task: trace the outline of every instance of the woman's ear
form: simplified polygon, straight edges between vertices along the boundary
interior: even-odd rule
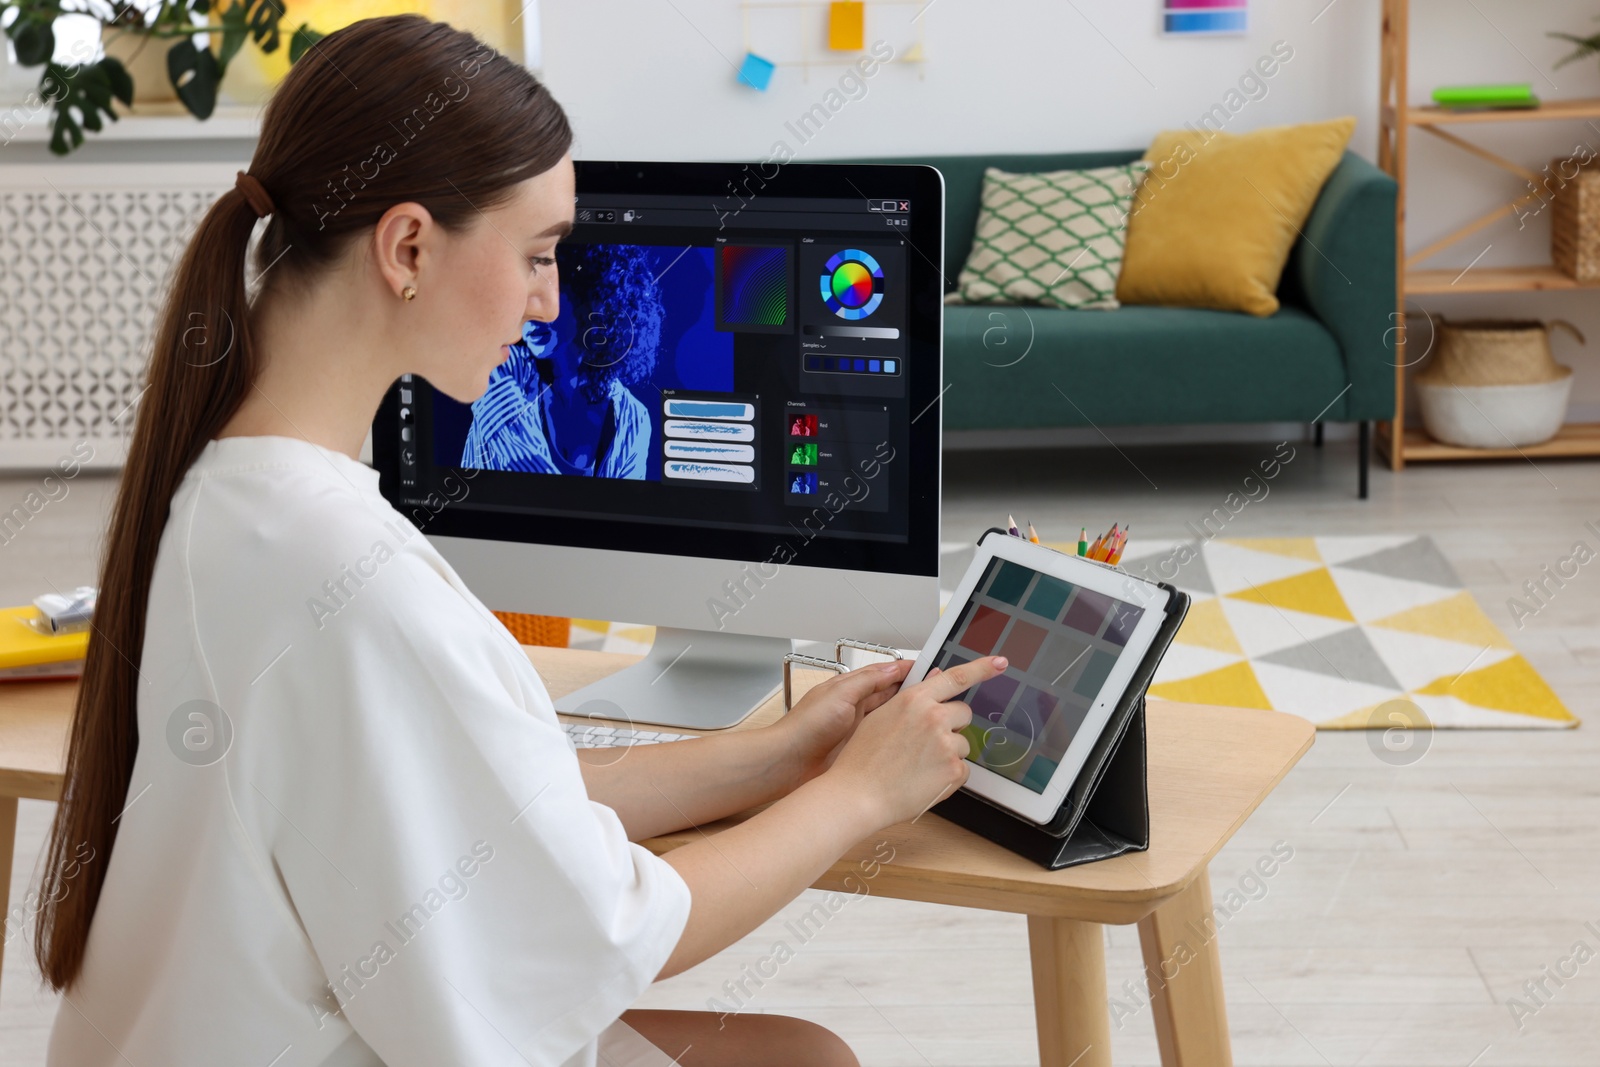
[[[386,285],[399,299],[407,285],[420,290],[424,288],[423,274],[433,258],[432,242],[436,241],[440,230],[425,207],[415,202],[404,202],[391,207],[379,218],[374,231],[374,253],[377,265]]]

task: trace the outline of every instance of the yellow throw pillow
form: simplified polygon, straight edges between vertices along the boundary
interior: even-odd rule
[[[1270,128],[1240,135],[1208,131],[1177,130],[1160,133],[1145,156],[1151,165],[1134,199],[1116,296],[1121,303],[1171,305],[1240,311],[1259,316],[1271,315],[1280,307],[1275,293],[1290,252],[1326,180],[1340,160],[1356,125],[1353,116],[1319,123]]]

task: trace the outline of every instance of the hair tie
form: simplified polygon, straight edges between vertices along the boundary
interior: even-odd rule
[[[248,173],[242,170],[237,173],[235,185],[255,212],[258,218],[273,214],[274,208],[272,199],[260,181]]]

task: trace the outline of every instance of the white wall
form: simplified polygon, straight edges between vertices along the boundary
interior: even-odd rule
[[[1341,0],[1313,26],[1311,3],[1257,0],[1249,37],[1188,40],[1159,36],[1159,0],[934,0],[924,14],[928,60],[922,73],[912,64],[873,76],[865,97],[846,106],[801,153],[812,158],[872,153],[1102,149],[1141,145],[1160,129],[1200,116],[1277,40],[1288,41],[1296,56],[1270,84],[1267,98],[1246,107],[1235,119],[1238,129],[1349,113],[1361,116],[1363,141],[1374,143],[1377,0]],[[736,84],[732,67],[742,59],[740,14],[735,0],[583,0],[543,0],[546,79],[577,122],[582,154],[589,157],[766,158],[774,138],[788,137],[782,124],[816,103],[844,69],[815,69],[804,82],[800,71],[780,67],[772,88],[763,94]],[[884,39],[900,53],[910,38],[890,31]]]
[[[1234,88],[1244,71],[1281,39],[1295,56],[1228,124],[1232,131],[1353,114],[1360,120],[1352,147],[1372,159],[1376,150],[1379,0],[1254,0],[1252,33],[1242,38],[1173,39],[1157,33],[1159,0],[933,0],[923,16],[928,62],[884,69],[804,145],[785,126],[833,89],[844,68],[781,69],[766,94],[736,84],[733,67],[743,58],[738,0],[534,0],[541,16],[543,75],[570,112],[578,133],[577,155],[588,158],[767,159],[780,138],[799,160],[853,155],[1074,150],[1142,146],[1159,130],[1196,120]],[[1600,30],[1594,0],[1413,0],[1412,100],[1422,103],[1433,86],[1452,82],[1529,81],[1546,98],[1600,97],[1600,59],[1552,70],[1568,46],[1545,37],[1548,30]],[[1411,245],[1415,249],[1524,191],[1521,182],[1419,132],[1412,137]],[[1557,355],[1576,366],[1573,417],[1600,421],[1600,290],[1580,293],[1428,298],[1412,305],[1453,317],[1504,316],[1572,319],[1594,339],[1588,351],[1558,336]],[[1536,170],[1583,139],[1600,150],[1600,123],[1564,121],[1454,128]],[[71,160],[98,167],[140,160],[240,160],[250,156],[249,140],[99,141],[93,137]],[[1463,267],[1487,247],[1482,265],[1542,262],[1548,257],[1548,211],[1522,229],[1505,220],[1427,264]],[[0,165],[52,161],[42,143],[13,143],[0,150]],[[898,52],[910,40],[908,33],[883,34]]]
[[[1161,129],[1195,120],[1236,85],[1240,75],[1277,41],[1287,42],[1295,56],[1268,84],[1266,97],[1243,106],[1227,128],[1238,130],[1352,114],[1360,119],[1353,148],[1375,158],[1380,4],[1369,0],[1254,0],[1250,35],[1241,38],[1181,39],[1158,34],[1158,0],[935,0],[925,11],[928,63],[883,69],[806,144],[784,126],[833,88],[842,69],[781,69],[766,94],[736,84],[733,68],[742,58],[742,29],[736,0],[543,0],[544,76],[575,122],[581,158],[766,159],[780,138],[799,160],[857,155],[1070,150],[1141,146]],[[1412,100],[1421,103],[1436,84],[1528,80],[1545,97],[1600,96],[1600,59],[1552,71],[1568,46],[1545,37],[1547,31],[1600,29],[1597,5],[1577,0],[1413,0]],[[1410,230],[1413,249],[1523,192],[1518,181],[1420,133],[1414,136]],[[1557,353],[1577,367],[1574,417],[1600,420],[1600,303],[1594,293],[1426,299],[1419,306],[1454,317],[1489,315],[1573,319],[1596,340],[1588,352],[1560,338]],[[1462,131],[1535,170],[1583,138],[1600,149],[1600,123],[1552,122]],[[1505,221],[1428,264],[1464,266],[1491,244],[1481,264],[1541,262],[1548,254],[1547,212],[1521,230]],[[899,52],[910,37],[890,32],[884,38]]]

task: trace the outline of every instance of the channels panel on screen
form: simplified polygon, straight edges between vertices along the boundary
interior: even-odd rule
[[[1009,660],[1007,671],[968,691],[962,698],[973,708],[973,721],[965,730],[973,762],[1039,793],[1043,791],[1104,684],[1144,611],[1140,607],[998,558],[989,565],[934,663],[944,670],[983,656],[1002,655]]]

